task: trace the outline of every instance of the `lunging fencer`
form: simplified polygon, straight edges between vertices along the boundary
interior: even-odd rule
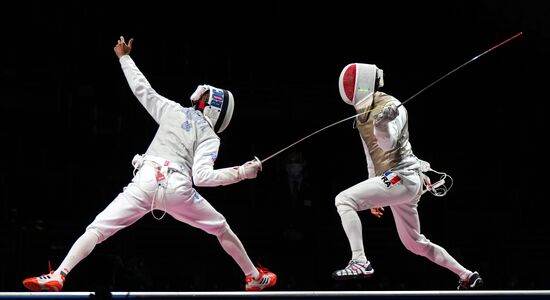
[[[136,155],[132,162],[135,168],[135,175],[132,180],[114,200],[99,214],[75,242],[62,262],[57,269],[41,276],[28,278],[23,281],[24,286],[32,291],[60,291],[69,272],[82,260],[88,256],[97,244],[104,241],[120,230],[129,226],[148,213],[157,210],[163,211],[163,215],[153,217],[160,218],[166,213],[178,220],[216,236],[221,246],[235,261],[244,273],[245,279],[245,291],[258,291],[276,284],[277,276],[265,268],[255,267],[239,239],[229,226],[224,216],[196,191],[192,186],[217,186],[233,184],[245,179],[253,179],[261,169],[261,163],[257,158],[240,166],[218,169],[214,169],[214,163],[218,155],[220,140],[217,134],[225,130],[231,120],[234,107],[234,98],[230,91],[207,85],[200,85],[191,96],[191,107],[185,107],[158,94],[138,68],[130,56],[133,38],[127,43],[122,35],[114,48],[129,86],[136,97],[159,125],[157,132],[144,155]]]
[[[378,218],[382,217],[385,207],[390,207],[394,218],[400,240],[409,251],[424,257],[456,274],[459,278],[458,289],[476,289],[482,287],[483,281],[478,272],[468,270],[453,258],[445,249],[426,238],[420,231],[420,222],[417,208],[422,194],[427,191],[437,193],[435,187],[431,185],[427,172],[432,170],[428,163],[417,158],[413,153],[409,139],[407,110],[396,98],[378,90],[383,86],[383,71],[373,64],[353,63],[346,66],[342,71],[339,78],[339,88],[342,99],[348,104],[354,106],[357,113],[356,123],[362,142],[368,166],[368,179],[361,182],[339,193],[335,198],[335,205],[351,249],[351,259],[346,267],[333,272],[332,277],[338,280],[373,276],[374,270],[365,253],[362,234],[362,224],[357,211],[369,210]]]

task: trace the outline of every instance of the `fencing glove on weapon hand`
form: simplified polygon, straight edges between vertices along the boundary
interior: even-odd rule
[[[262,163],[256,156],[254,159],[240,166],[235,166],[216,170],[217,174],[217,181],[218,185],[227,185],[236,183],[245,179],[252,179],[257,177],[257,172],[262,170]],[[209,186],[214,186],[213,184]]]
[[[262,164],[260,160],[256,157],[255,156],[254,160],[249,161],[242,165],[238,167],[238,175],[241,180],[248,179],[252,179],[257,177],[257,172],[262,170]]]
[[[387,103],[384,107],[381,112],[376,115],[375,120],[375,124],[378,125],[386,125],[390,122],[394,120],[399,114],[399,113],[398,109],[394,103]]]

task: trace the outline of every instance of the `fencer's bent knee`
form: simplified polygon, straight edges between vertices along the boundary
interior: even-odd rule
[[[105,238],[96,228],[87,228],[86,231],[88,231],[92,233],[97,236],[97,245],[105,240],[106,240],[106,236]]]
[[[424,256],[427,254],[430,248],[430,244],[429,240],[425,239],[406,239],[408,240],[401,239],[402,242],[406,249],[413,253],[417,255]]]
[[[222,235],[228,231],[230,227],[229,226],[225,220],[224,220],[219,226],[212,230],[208,230],[207,232],[218,237]]]
[[[343,213],[347,211],[353,210],[356,211],[357,209],[355,204],[353,200],[343,192],[340,192],[335,198],[335,205],[339,214],[341,215]]]

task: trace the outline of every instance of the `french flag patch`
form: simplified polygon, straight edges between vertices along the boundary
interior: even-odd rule
[[[393,185],[397,184],[401,179],[398,175],[393,172],[389,171],[385,172],[381,179],[383,179],[382,180],[388,188]]]

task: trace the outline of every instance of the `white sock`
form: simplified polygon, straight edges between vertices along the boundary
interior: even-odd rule
[[[349,241],[352,254],[352,259],[361,262],[366,262],[367,260],[364,250],[362,235],[362,226],[361,221],[356,211],[350,208],[341,209],[339,206],[338,211],[341,218],[343,228]]]
[[[73,245],[65,258],[57,269],[57,270],[53,273],[57,275],[62,274],[66,276],[81,260],[88,256],[95,247],[98,241],[98,236],[88,229],[83,235],[81,235]]]
[[[222,247],[236,262],[242,270],[245,276],[251,276],[256,279],[260,276],[259,272],[250,259],[245,250],[244,247],[238,238],[229,227],[228,230],[222,234],[217,237]]]

